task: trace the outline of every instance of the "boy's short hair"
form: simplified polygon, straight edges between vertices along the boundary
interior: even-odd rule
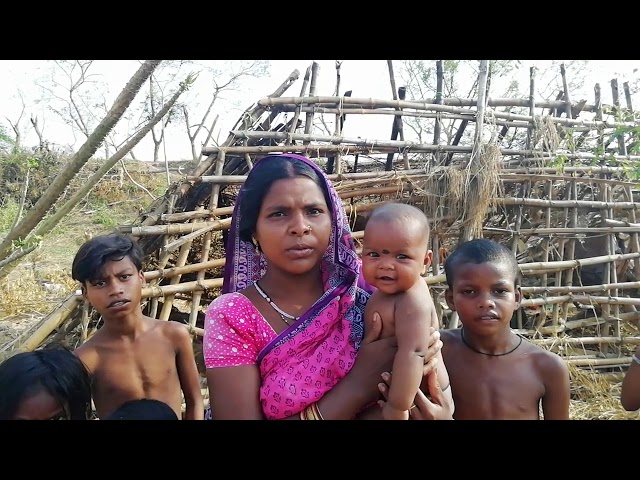
[[[72,265],[72,278],[77,281],[83,284],[87,281],[94,280],[100,273],[103,267],[107,261],[118,261],[128,256],[136,267],[139,272],[142,268],[142,260],[144,255],[140,246],[131,238],[121,234],[116,233],[112,234],[97,236],[86,242],[80,247],[75,256]]]
[[[137,399],[125,402],[113,412],[103,419],[106,420],[178,420],[176,413],[169,405],[161,401],[153,399]]]
[[[480,238],[465,242],[457,246],[454,250],[447,258],[444,264],[445,273],[448,285],[451,289],[455,280],[455,275],[459,266],[468,263],[480,264],[483,263],[503,263],[508,266],[514,277],[515,286],[519,285],[520,281],[520,270],[517,261],[513,252],[503,245],[497,242],[487,239]]]
[[[367,223],[377,221],[386,221],[388,222],[396,220],[413,220],[417,225],[420,230],[421,235],[428,243],[430,232],[429,222],[423,211],[412,205],[404,203],[394,202],[389,202],[378,207],[373,210],[368,219]]]

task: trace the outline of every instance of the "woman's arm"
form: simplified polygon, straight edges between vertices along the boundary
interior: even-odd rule
[[[368,403],[375,403],[378,394],[377,385],[381,373],[390,368],[396,349],[394,338],[387,338],[363,345],[358,354],[353,368],[333,389],[326,393],[317,404],[324,419],[352,419]],[[258,420],[265,419],[260,401],[261,376],[257,365],[243,365],[244,366],[208,368],[207,373],[211,410],[213,419],[235,419]],[[299,420],[301,415],[296,414],[286,419]]]

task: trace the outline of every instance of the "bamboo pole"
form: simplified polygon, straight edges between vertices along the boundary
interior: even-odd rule
[[[458,167],[441,166],[435,168],[428,173],[423,169],[414,169],[398,172],[375,171],[371,172],[349,173],[339,175],[335,174],[326,175],[334,184],[350,180],[357,182],[363,180],[390,181],[400,177],[409,179],[424,178],[441,173],[445,173],[449,169]],[[550,175],[545,173],[522,173],[523,169],[503,169],[499,175],[503,183],[511,183],[529,180],[536,181],[550,180],[563,181],[570,181],[573,177],[554,174]],[[209,176],[186,176],[187,181],[199,183],[219,183],[223,185],[241,185],[246,181],[247,175],[211,175]],[[619,180],[587,177],[576,177],[576,182],[587,184],[601,184],[622,185],[640,187],[640,182],[631,182]],[[190,217],[184,216],[194,212],[184,212],[172,214],[164,214],[159,218],[163,221],[181,221]],[[215,214],[220,215],[232,214],[233,207],[222,207]],[[577,173],[586,173],[592,169],[588,167],[578,167],[573,170]],[[552,167],[546,171],[556,171]],[[203,216],[208,216],[205,209]]]
[[[531,339],[530,341],[535,344],[541,346],[545,346],[586,345],[610,344],[625,345],[623,344],[632,345],[640,345],[640,337],[581,337],[577,338],[569,337],[554,337],[556,338],[538,339]]]
[[[200,306],[200,301],[202,296],[202,292],[198,291],[193,293],[189,321],[190,328],[195,328],[197,321],[197,317]],[[212,232],[208,231],[204,239],[201,251],[201,263],[206,263],[209,259],[209,255],[211,244]],[[209,210],[214,211],[218,206],[218,201],[220,189],[220,184],[213,184],[209,205]],[[225,164],[225,155],[222,151],[217,161],[216,168],[216,175],[221,175]],[[201,282],[204,278],[206,270],[202,269],[198,271],[197,277],[197,281]],[[213,220],[215,217],[211,217]]]
[[[608,296],[576,295],[571,294],[555,297],[549,297],[529,299],[525,299],[520,302],[522,307],[546,305],[552,305],[557,303],[578,302],[587,304],[616,305],[640,305],[640,298],[616,297]]]
[[[168,321],[170,316],[174,299],[174,295],[169,294],[169,295],[164,296],[163,306],[158,317],[159,320]],[[193,242],[193,238],[181,245],[176,263],[176,267],[184,266],[187,260]],[[181,278],[180,274],[171,277],[169,281],[171,285],[179,283]]]
[[[471,152],[471,147],[455,145],[445,145],[415,144],[411,142],[398,142],[374,140],[369,141],[360,139],[336,139],[332,136],[325,136],[315,135],[309,138],[314,141],[328,141],[321,138],[335,139],[331,145],[323,144],[258,146],[207,147],[205,151],[215,153],[223,149],[229,154],[245,154],[264,155],[276,153],[304,153],[310,158],[315,158],[327,153],[331,153],[339,151],[344,155],[369,154],[367,155],[382,154],[403,149],[412,153],[449,152],[464,154]],[[565,158],[573,158],[586,161],[598,160],[603,156],[587,153],[572,153],[559,151],[555,154],[541,154],[534,151],[521,150],[508,148],[501,148],[500,153],[504,156],[513,156],[526,157],[518,161],[528,161],[527,156],[537,155],[532,161],[539,163],[544,160],[552,160],[561,155]],[[568,172],[573,168],[575,172],[593,173],[601,171],[626,173],[627,169],[623,167],[590,167],[586,165],[582,166],[558,168],[554,167],[529,167],[517,169],[514,173],[545,173]],[[614,154],[608,154],[605,158],[621,162],[634,162],[640,160],[640,155],[630,155],[622,156]],[[288,135],[277,132],[265,132],[260,137],[275,138],[282,135]],[[303,134],[294,134],[292,139],[301,140],[305,138]],[[357,143],[349,145],[352,141]]]
[[[578,286],[542,286],[538,287],[534,286],[528,287],[521,287],[522,293],[531,294],[565,293],[582,292],[593,292],[608,291],[618,289],[622,290],[631,289],[640,289],[640,281],[628,282],[610,283],[598,285]]]
[[[260,132],[245,130],[233,130],[230,132],[238,138],[286,140],[288,138],[295,140],[306,142],[306,147],[312,151],[317,150],[316,146],[311,147],[310,142],[326,142],[335,144],[331,146],[341,148],[344,154],[348,153],[349,145],[367,147],[371,150],[376,149],[406,149],[413,152],[444,152],[449,151],[461,153],[472,153],[473,146],[418,144],[414,142],[356,138],[330,135],[308,134],[291,134],[284,132]],[[537,161],[546,158],[554,158],[561,155],[569,159],[595,160],[602,157],[594,154],[558,151],[552,154],[540,155],[538,151],[500,148],[501,155],[532,156],[537,155]],[[209,147],[202,151],[206,153],[213,153],[223,149],[229,154],[231,151],[245,153],[245,149],[252,153],[257,153],[274,151],[283,152],[292,147],[300,149],[300,146],[289,146],[283,145],[272,147],[243,147]],[[640,160],[640,155],[607,155],[608,158],[620,161],[633,161]],[[580,167],[586,171],[595,171],[584,167]],[[550,168],[552,174],[558,169]],[[620,166],[619,171],[625,171]]]
[[[83,299],[81,295],[72,294],[68,297],[45,318],[40,325],[20,346],[16,352],[27,352],[32,351],[39,347],[42,343],[52,332],[63,324]]]
[[[230,225],[231,220],[229,217],[228,219],[218,220],[211,222],[196,222],[188,224],[154,225],[139,227],[127,225],[118,226],[118,230],[122,233],[127,234],[131,234],[136,236],[155,235],[180,234],[185,233],[192,233],[196,231],[212,225],[216,227],[214,230],[219,230],[228,229]]]
[[[317,80],[320,66],[315,60],[312,64],[312,69],[311,80],[309,90],[309,96],[312,97],[315,95],[316,89]],[[305,135],[313,134],[313,124],[314,114],[315,113],[311,112],[306,113],[306,118],[304,131]],[[303,144],[308,145],[311,141],[303,141]],[[293,139],[295,134],[290,134],[289,138]],[[262,105],[263,107],[266,105]]]
[[[488,98],[487,103],[488,107],[528,107],[530,104],[530,98]],[[441,101],[444,106],[469,107],[477,106],[478,98],[443,97]],[[301,98],[297,97],[281,97],[277,99],[266,98],[258,101],[258,105],[269,106],[277,106],[300,103]],[[367,106],[370,108],[374,108],[382,102],[389,103],[391,107],[396,107],[394,102],[369,98],[362,98],[352,97],[352,101],[346,102],[344,104],[354,104]],[[311,99],[305,98],[305,103],[312,104],[327,104],[334,105],[340,102],[339,97],[312,97]],[[565,101],[535,101],[535,108],[557,108],[564,107]],[[436,98],[431,99],[417,100],[406,100],[406,103],[412,105],[404,108],[418,108],[425,105],[432,105],[436,103]],[[585,104],[582,110],[591,112],[595,111],[595,105]]]
[[[379,108],[396,108],[422,110],[463,114],[468,114],[470,110],[463,108],[448,106],[443,98],[443,105],[432,103],[399,100],[395,101],[352,97],[316,97],[310,96],[305,98],[285,97],[259,100],[260,105],[266,106],[296,105],[302,102],[309,105],[320,104],[319,107],[327,106],[332,107],[341,103],[346,106],[351,105],[361,105],[372,109]],[[594,128],[601,126],[606,128],[633,127],[633,122],[622,122],[579,120],[549,116],[549,120],[560,125],[589,127]],[[492,109],[488,109],[484,112],[498,119],[516,120],[528,122],[532,119],[528,116],[496,111]],[[561,107],[567,106],[563,100],[556,103]],[[529,99],[526,99],[525,107],[529,107]],[[484,91],[480,91],[479,97],[485,95]]]
[[[550,235],[543,240],[544,249],[543,247],[543,263],[548,263],[551,243]],[[546,195],[547,199],[551,200],[552,196],[553,188],[553,179],[546,180]],[[548,206],[545,213],[545,228],[550,228],[551,224],[551,216],[552,214],[550,205]],[[548,285],[548,274],[545,272],[542,277],[542,285],[546,288]],[[547,319],[545,314],[542,319],[542,325],[536,325],[539,327],[545,324]]]
[[[402,116],[394,116],[392,128],[391,140],[396,140],[399,136],[400,141],[404,141],[404,137],[402,125]],[[387,64],[389,72],[393,100],[398,100],[400,91],[396,89],[395,77],[393,67],[393,60],[387,60]],[[394,153],[388,153],[385,170],[390,171],[392,169]],[[406,170],[410,169],[407,152],[403,152],[404,168]],[[400,99],[404,101],[405,89],[401,89],[402,95]],[[401,112],[402,109],[397,108],[396,111]],[[344,105],[340,104],[341,108]]]
[[[82,313],[81,326],[81,333],[80,344],[83,344],[87,339],[89,319],[90,303],[85,299],[83,303]]]
[[[149,298],[166,296],[170,295],[174,295],[178,293],[189,293],[197,291],[206,291],[210,289],[222,287],[223,278],[215,278],[213,279],[207,279],[200,281],[195,281],[178,283],[171,285],[157,285],[144,287],[142,290],[142,298]]]
[[[179,267],[174,267],[165,269],[148,271],[143,273],[146,280],[169,278],[176,275],[181,275],[187,273],[192,273],[204,270],[222,267],[225,265],[225,258],[220,259],[215,259],[204,262],[196,263]]]
[[[591,359],[573,359],[565,360],[567,363],[576,366],[587,367],[585,366],[594,367],[598,367],[627,366],[631,364],[632,358],[630,357],[621,357],[623,358]]]
[[[511,329],[515,333],[531,337],[536,337],[540,335],[556,335],[578,329],[601,325],[607,320],[602,315],[598,317],[590,317],[585,319],[573,320],[568,321],[563,325],[541,327],[533,330],[521,330]],[[640,317],[640,312],[632,312],[628,313],[620,314],[620,320],[626,322],[637,321]]]
[[[408,117],[445,120],[459,120],[469,122],[475,122],[476,115],[474,110],[466,110],[466,113],[455,113],[419,111],[388,109],[372,109],[349,107],[341,108],[320,107],[316,105],[312,107],[303,107],[299,110],[303,113],[311,112],[325,114],[364,115],[377,115],[401,117]],[[527,121],[519,120],[505,120],[495,119],[494,123],[500,126],[520,128],[530,128],[533,121],[530,117]],[[294,112],[298,110],[297,106],[289,105],[275,107],[278,112]],[[589,132],[593,129],[588,126],[575,126],[573,132]]]
[[[608,255],[583,259],[576,259],[569,261],[535,262],[518,264],[522,275],[533,275],[542,274],[545,272],[577,268],[589,265],[593,265],[610,262],[614,262],[626,260],[630,258],[636,258],[640,257],[639,253]],[[426,284],[437,284],[446,282],[446,274],[425,277]]]
[[[308,66],[306,71],[300,93],[300,97],[304,98],[306,94],[307,89],[310,79],[312,69],[312,65]],[[289,132],[291,134],[295,133],[297,128],[298,122],[299,117],[302,110],[302,103],[300,103],[295,109],[294,115],[291,126]],[[290,145],[292,141],[290,137],[286,141],[286,145]]]

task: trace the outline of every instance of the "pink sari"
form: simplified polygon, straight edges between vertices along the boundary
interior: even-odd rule
[[[268,162],[278,161],[283,157],[294,158],[311,166],[326,184],[329,195],[333,217],[333,227],[329,246],[323,258],[322,269],[325,292],[299,319],[265,346],[258,354],[258,362],[262,378],[260,397],[265,415],[270,419],[280,419],[296,414],[312,403],[318,400],[347,374],[353,366],[363,335],[363,318],[365,305],[373,289],[366,284],[361,274],[361,265],[341,201],[327,177],[315,164],[305,157],[293,154],[266,156],[255,164],[249,175],[260,175],[261,166]],[[266,269],[266,261],[250,242],[241,241],[238,234],[240,220],[239,209],[245,193],[242,188],[236,202],[228,240],[223,293],[238,292],[247,288],[262,277]]]

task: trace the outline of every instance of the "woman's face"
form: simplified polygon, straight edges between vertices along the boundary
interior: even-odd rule
[[[309,177],[300,176],[275,181],[263,199],[256,226],[255,238],[268,262],[270,268],[275,268],[290,274],[297,275],[306,273],[318,266],[329,244],[332,226],[332,218],[321,188]]]
[[[58,402],[56,398],[42,388],[22,399],[18,408],[14,416],[14,420],[54,420],[67,419],[67,415],[62,405]]]

